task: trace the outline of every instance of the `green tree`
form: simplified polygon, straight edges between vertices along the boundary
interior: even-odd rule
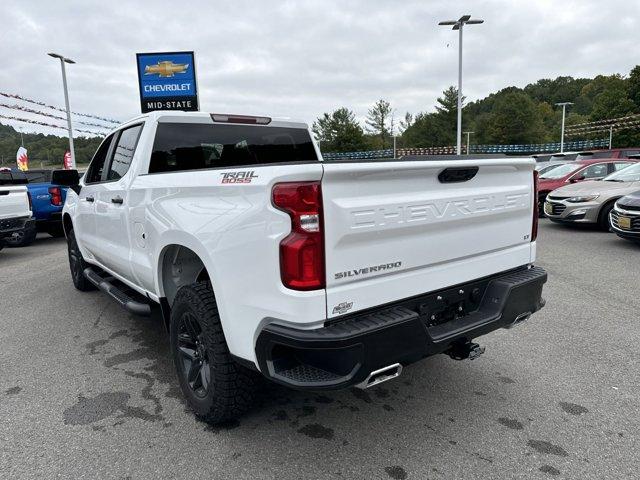
[[[489,132],[491,142],[498,144],[516,144],[539,143],[544,140],[544,128],[539,111],[534,101],[525,93],[515,92],[503,96],[497,103],[490,120]]]
[[[401,133],[408,129],[414,122],[414,118],[413,115],[409,112],[406,112],[404,117],[399,123],[399,129]]]
[[[378,148],[382,149],[389,145],[394,125],[393,110],[389,102],[383,99],[380,99],[369,109],[365,123],[368,133],[372,135],[374,142]]]
[[[363,130],[356,120],[353,112],[345,107],[342,107],[329,114],[325,113],[313,123],[312,130],[320,144],[322,150],[326,152],[338,152],[361,151],[367,148]]]
[[[636,65],[631,71],[628,80],[627,90],[628,92],[628,97],[635,105],[636,110],[640,112],[640,65]]]

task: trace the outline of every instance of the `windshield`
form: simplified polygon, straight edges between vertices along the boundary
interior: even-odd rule
[[[562,165],[563,164],[559,164],[549,165],[544,164],[540,165],[536,165],[535,169],[539,172],[539,175],[542,175]]]
[[[544,173],[539,178],[546,179],[559,179],[564,177],[584,166],[579,164],[578,165],[574,164],[565,164]]]
[[[630,166],[622,169],[608,176],[603,179],[604,181],[627,182],[635,182],[640,181],[640,164],[637,163]]]

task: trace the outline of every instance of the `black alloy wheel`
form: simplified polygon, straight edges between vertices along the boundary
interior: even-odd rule
[[[195,316],[191,312],[187,311],[182,314],[179,323],[178,342],[177,346],[182,360],[182,375],[195,396],[199,398],[205,398],[208,393],[209,386],[211,383],[211,370],[208,352],[204,342],[204,337],[201,326]]]
[[[180,387],[187,403],[197,417],[211,424],[215,424],[236,419],[251,407],[256,384],[260,377],[258,373],[250,370],[237,363],[230,354],[222,327],[214,294],[209,283],[199,282],[180,287],[172,303],[169,330],[171,351]]]
[[[84,274],[84,270],[88,266],[84,260],[81,253],[76,240],[75,235],[73,230],[70,230],[67,241],[69,265],[73,283],[76,289],[83,291],[95,290],[95,286],[87,280]]]

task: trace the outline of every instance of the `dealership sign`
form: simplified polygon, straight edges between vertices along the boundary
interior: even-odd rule
[[[156,110],[167,110],[198,111],[198,100],[194,59],[194,52],[172,52],[170,53],[140,53],[136,54],[137,59],[138,77],[142,112],[145,113]]]

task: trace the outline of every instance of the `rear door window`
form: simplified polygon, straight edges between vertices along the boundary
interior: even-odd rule
[[[225,167],[239,167],[265,164],[303,162],[318,160],[307,128],[276,127],[248,125],[193,124],[183,123],[160,123],[158,126],[148,173],[157,173]]]
[[[117,141],[107,175],[107,180],[117,180],[123,177],[129,169],[135,150],[142,127],[142,125],[136,125],[122,130]]]

